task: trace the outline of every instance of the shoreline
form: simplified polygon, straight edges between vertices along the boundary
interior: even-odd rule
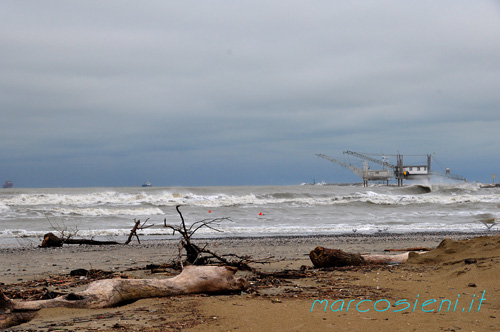
[[[0,280],[5,283],[10,283],[31,280],[55,273],[68,273],[72,270],[80,268],[122,271],[133,268],[139,268],[151,264],[164,264],[174,260],[178,254],[178,244],[181,238],[161,240],[141,240],[140,244],[134,241],[126,245],[66,245],[62,247],[46,248],[35,246],[0,248]],[[481,233],[441,232],[415,232],[400,234],[358,234],[306,236],[286,236],[215,238],[193,238],[193,242],[204,245],[209,249],[219,254],[234,254],[242,256],[250,256],[254,259],[271,257],[275,260],[301,261],[305,264],[310,264],[308,253],[318,246],[363,254],[388,254],[385,249],[403,248],[423,246],[433,248],[437,247],[442,240],[449,238],[456,240],[467,239],[490,234]]]
[[[434,231],[400,232],[390,232],[358,233],[351,232],[328,234],[313,234],[301,235],[293,234],[287,235],[237,236],[192,236],[193,240],[200,241],[235,241],[239,240],[244,241],[256,240],[277,239],[293,240],[294,239],[326,239],[330,238],[365,239],[373,239],[389,237],[403,238],[406,237],[410,238],[423,237],[444,237],[448,236],[457,237],[477,236],[488,235],[494,235],[499,232],[483,230],[481,231]],[[11,245],[0,242],[0,252],[4,250],[30,248],[36,248],[42,242],[43,238],[33,238],[22,237],[18,238],[9,238],[10,241],[16,241],[18,245]],[[158,237],[154,235],[141,235],[141,245],[154,244],[162,242],[173,242],[178,241],[181,237],[175,238],[170,237],[168,238]],[[120,237],[116,238],[110,237],[94,237],[95,240],[109,240],[118,241],[126,239],[126,237]],[[129,245],[137,245],[136,239]]]

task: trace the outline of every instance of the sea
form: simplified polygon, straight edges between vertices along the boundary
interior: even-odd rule
[[[447,184],[409,184],[402,187],[375,184],[365,187],[358,185],[307,184],[288,186],[164,187],[96,188],[62,188],[34,189],[14,188],[0,190],[0,247],[39,245],[44,234],[50,232],[76,238],[124,241],[138,219],[146,227],[138,232],[141,240],[155,239],[168,239],[179,237],[164,225],[180,225],[181,219],[176,209],[177,205],[188,226],[200,221],[208,221],[211,227],[200,227],[193,236],[205,238],[228,237],[307,236],[317,235],[434,232],[499,232],[498,226],[494,223],[500,219],[500,188],[483,188],[477,183]]]

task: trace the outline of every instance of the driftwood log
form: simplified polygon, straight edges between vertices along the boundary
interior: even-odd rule
[[[100,241],[89,239],[77,239],[66,236],[59,237],[54,234],[50,232],[45,234],[41,245],[39,246],[44,248],[53,247],[61,247],[65,244],[91,245],[117,245],[122,243],[114,241]],[[125,243],[122,244],[129,244],[134,236],[135,236],[138,242],[140,243],[139,237],[137,233],[138,230],[142,230],[153,226],[155,225],[150,225],[146,226],[147,221],[148,223],[149,217],[142,225],[140,220],[134,220],[134,225]],[[64,233],[61,234],[64,235]]]
[[[77,308],[98,308],[111,307],[132,302],[142,298],[161,297],[184,294],[203,293],[224,293],[244,290],[248,287],[244,278],[234,277],[237,268],[221,266],[186,266],[180,275],[167,279],[106,279],[96,281],[90,284],[86,290],[57,297],[53,299],[34,301],[15,301],[8,298],[0,291],[0,328],[16,325],[26,321],[26,317],[21,316],[16,313],[28,311],[35,311],[44,308],[62,307]],[[17,320],[15,315],[19,316]]]
[[[330,249],[319,246],[310,252],[309,256],[312,262],[315,267],[332,267],[355,266],[367,264],[377,264],[400,263],[405,262],[408,258],[408,252],[395,255],[364,255],[349,253],[336,249]]]
[[[115,245],[120,243],[113,241],[99,241],[88,239],[72,239],[70,238],[66,239],[62,239],[52,233],[45,234],[41,245],[40,246],[45,248],[52,247],[61,247],[65,244],[70,244],[101,245]]]
[[[361,265],[365,264],[365,260],[362,256],[358,254],[348,253],[341,250],[335,249],[330,249],[319,246],[312,250],[309,255],[312,262],[315,267],[331,267],[354,266]]]

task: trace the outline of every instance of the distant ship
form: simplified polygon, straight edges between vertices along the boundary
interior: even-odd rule
[[[3,183],[3,188],[12,188],[13,186],[13,182],[11,181],[5,181],[4,185]]]
[[[152,187],[152,186],[151,182],[147,182],[144,184],[142,184],[142,187]]]

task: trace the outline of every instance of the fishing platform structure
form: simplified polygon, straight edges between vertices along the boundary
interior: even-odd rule
[[[403,155],[401,154],[383,156],[382,160],[374,158],[366,154],[363,154],[347,150],[342,153],[357,157],[364,160],[362,169],[351,164],[347,164],[341,161],[323,154],[316,154],[317,156],[338,164],[353,171],[357,175],[362,177],[364,186],[368,186],[368,181],[386,181],[388,186],[390,179],[394,177],[397,181],[399,186],[403,186],[403,180],[429,180],[433,174],[434,175],[443,176],[450,179],[461,181],[466,181],[466,179],[461,176],[451,174],[449,168],[446,169],[446,174],[443,174],[431,172],[431,154],[427,154],[427,164],[417,164],[405,165],[403,162]],[[368,161],[382,165],[384,169],[378,170],[372,170],[368,165]],[[396,156],[396,164],[389,163],[386,159],[387,156]]]

